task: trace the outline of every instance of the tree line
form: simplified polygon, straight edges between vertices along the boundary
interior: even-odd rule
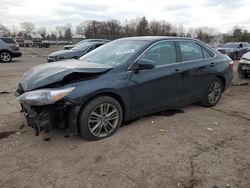
[[[44,39],[51,40],[72,40],[73,33],[84,36],[87,38],[103,38],[112,40],[123,37],[138,36],[172,36],[191,37],[199,39],[207,43],[219,42],[238,41],[243,41],[250,42],[250,32],[239,27],[234,27],[229,33],[220,34],[216,29],[208,27],[188,28],[183,27],[181,24],[175,25],[168,22],[164,20],[154,20],[148,21],[146,17],[136,18],[137,19],[126,20],[122,23],[118,20],[113,19],[105,21],[101,21],[93,20],[85,21],[76,26],[74,31],[70,23],[63,25],[57,26],[53,29],[47,29],[46,27],[42,27],[36,28],[35,24],[31,22],[26,22],[20,23],[20,31],[13,29],[12,33],[8,28],[1,24],[0,25],[0,35],[6,35],[16,37],[16,36],[20,37],[27,38],[29,33],[35,32],[40,34]]]

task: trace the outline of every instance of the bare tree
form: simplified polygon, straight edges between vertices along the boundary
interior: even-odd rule
[[[10,35],[10,30],[5,26],[1,24],[0,25],[0,36],[6,36]]]
[[[38,29],[38,33],[45,39],[47,35],[47,31],[46,27],[41,27]]]
[[[138,23],[136,31],[138,36],[142,36],[150,34],[149,33],[149,24],[146,18],[147,17],[143,17],[141,18],[140,18]]]
[[[35,28],[35,24],[31,22],[24,22],[20,23],[20,25],[24,33],[26,33],[26,34],[34,32]]]

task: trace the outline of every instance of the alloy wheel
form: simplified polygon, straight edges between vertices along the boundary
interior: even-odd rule
[[[11,59],[11,55],[9,53],[5,52],[4,52],[2,53],[1,54],[1,60],[4,62],[9,62]]]
[[[108,135],[114,131],[118,124],[119,120],[119,114],[118,110],[113,104],[107,103],[102,103],[93,109],[90,114],[88,120],[88,126],[90,133],[97,137],[104,137]]]
[[[208,99],[211,104],[213,104],[217,103],[220,98],[222,90],[221,85],[218,81],[215,81],[211,86],[209,90]]]

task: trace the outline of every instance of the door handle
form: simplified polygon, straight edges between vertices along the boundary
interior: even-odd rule
[[[180,72],[180,70],[179,69],[175,69],[175,72]]]
[[[215,63],[213,62],[211,63],[210,64],[209,66],[211,67],[214,67]]]

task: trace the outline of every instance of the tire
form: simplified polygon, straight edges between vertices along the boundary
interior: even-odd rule
[[[246,73],[238,73],[238,75],[240,79],[244,79],[248,78],[248,74]]]
[[[122,123],[123,119],[123,113],[122,108],[119,102],[113,98],[108,96],[102,96],[95,98],[88,103],[83,108],[80,113],[79,120],[79,132],[82,137],[86,140],[92,141],[106,138],[112,135],[118,130]]]
[[[7,63],[11,61],[12,60],[12,56],[9,52],[5,51],[3,52],[1,52],[0,55],[0,61],[4,63]]]
[[[209,86],[206,91],[201,102],[202,105],[206,107],[211,107],[216,105],[219,101],[220,100],[224,85],[223,84],[221,80],[217,78],[213,79],[210,83]]]

